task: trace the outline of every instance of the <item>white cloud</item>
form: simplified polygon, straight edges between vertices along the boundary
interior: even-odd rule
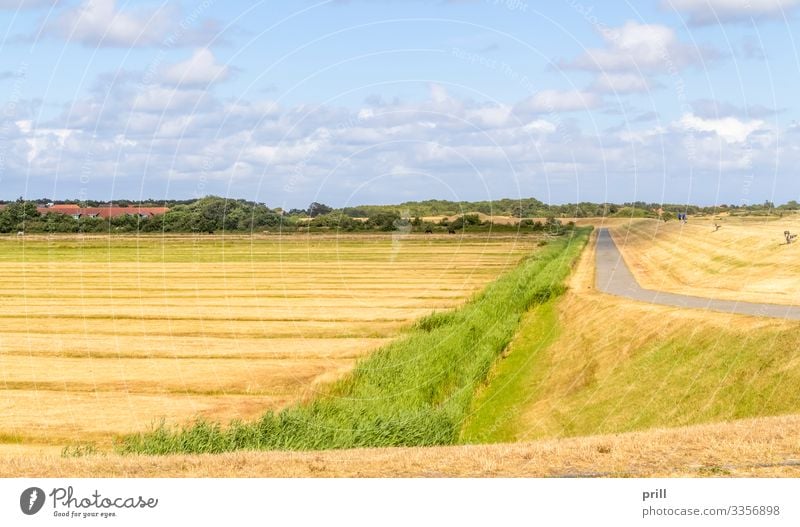
[[[186,90],[153,85],[139,90],[133,99],[131,108],[134,112],[138,111],[160,113],[182,111],[180,112],[192,113],[206,105],[211,103],[211,96],[204,90],[195,89]]]
[[[46,32],[69,41],[78,42],[91,47],[105,46],[114,47],[142,47],[163,44],[169,39],[170,46],[186,46],[209,40],[210,36],[202,34],[214,29],[208,21],[198,30],[187,27],[177,6],[164,4],[155,7],[130,9],[118,9],[116,0],[86,0],[79,5],[66,9],[44,27]]]
[[[511,115],[512,110],[511,106],[499,104],[493,104],[466,110],[465,118],[470,122],[474,122],[479,126],[492,128],[506,125]]]
[[[800,5],[800,0],[662,0],[662,7],[675,9],[685,13],[689,16],[689,22],[694,25],[705,25],[717,23],[738,22],[754,19],[781,18],[788,16],[789,12]]]
[[[546,113],[557,112],[566,112],[571,111],[586,110],[598,107],[602,104],[602,99],[594,93],[575,90],[566,91],[552,90],[542,90],[518,104],[514,109],[518,112]]]
[[[653,84],[647,79],[641,75],[636,73],[613,73],[601,72],[590,87],[591,90],[603,93],[610,93],[619,94],[647,92],[654,88]]]
[[[444,103],[450,101],[450,97],[445,87],[439,84],[433,84],[430,86],[431,96],[433,102],[438,103]]]
[[[544,134],[548,134],[556,131],[556,126],[549,121],[541,119],[537,119],[524,125],[523,128],[526,132],[532,132]]]
[[[54,5],[60,0],[0,0],[0,9],[14,10],[29,9]]]
[[[679,124],[683,129],[691,131],[708,132],[712,132],[729,142],[743,143],[751,133],[764,129],[765,125],[764,121],[760,120],[752,120],[746,121],[740,120],[734,117],[729,117],[713,119],[708,119],[697,116],[693,114],[684,114],[680,119]]]
[[[761,120],[730,116],[706,117],[691,112],[665,126],[630,121],[616,131],[581,129],[575,120],[547,113],[582,109],[603,103],[599,96],[577,91],[547,91],[511,107],[493,102],[462,99],[437,88],[425,100],[368,104],[352,108],[318,105],[278,106],[274,101],[220,100],[206,90],[157,84],[141,87],[133,75],[123,77],[108,90],[96,90],[66,108],[60,118],[39,123],[19,117],[9,128],[4,185],[15,189],[35,180],[37,188],[58,188],[61,196],[80,191],[80,176],[90,177],[90,190],[114,180],[113,190],[121,195],[145,189],[151,196],[166,188],[172,195],[200,192],[195,184],[202,175],[202,192],[229,192],[237,196],[257,197],[277,206],[289,198],[293,206],[316,197],[336,203],[348,198],[387,174],[393,175],[376,194],[353,196],[353,202],[394,201],[399,192],[412,192],[409,198],[436,196],[436,187],[472,199],[488,189],[494,197],[514,195],[517,177],[524,194],[542,195],[543,182],[573,181],[552,198],[558,201],[571,199],[570,189],[580,188],[586,199],[599,199],[606,184],[618,194],[634,188],[629,177],[640,177],[639,198],[656,199],[663,186],[659,178],[712,173],[715,192],[718,177],[734,178],[737,173],[771,173],[778,158],[782,167],[800,159],[800,133],[779,134]],[[692,189],[701,188],[704,182],[695,179]]]
[[[231,69],[226,65],[217,62],[212,52],[207,48],[201,48],[196,50],[190,58],[185,61],[166,66],[162,69],[161,76],[164,81],[171,84],[189,86],[206,86],[215,82],[220,82],[228,78]]]
[[[653,126],[655,127],[639,130],[633,130],[623,129],[618,133],[618,137],[627,143],[635,143],[645,145],[651,142],[656,138],[668,132],[668,130],[661,126]]]
[[[570,62],[563,62],[559,65],[563,68],[608,72],[648,72],[665,73],[716,58],[719,54],[710,48],[693,46],[679,41],[673,29],[659,24],[642,24],[630,20],[622,26],[601,34],[607,45],[603,48],[589,49],[585,54]]]
[[[771,117],[784,110],[770,108],[757,104],[752,104],[742,107],[737,106],[727,102],[704,98],[691,101],[692,113],[703,118],[737,117],[752,118],[760,118]]]
[[[74,134],[79,133],[74,130],[53,128],[35,128],[31,120],[20,120],[15,122],[16,127],[23,137],[27,145],[26,160],[29,164],[37,160],[41,162],[44,157],[52,158],[58,155],[55,153],[64,148],[66,141],[70,139]]]

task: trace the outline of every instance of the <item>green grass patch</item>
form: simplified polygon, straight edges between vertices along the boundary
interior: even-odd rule
[[[465,305],[449,313],[438,313],[422,320],[404,335],[359,363],[349,376],[331,386],[328,392],[307,403],[294,406],[279,412],[269,412],[255,422],[234,422],[226,426],[201,420],[183,428],[161,425],[153,431],[125,436],[117,446],[121,453],[167,454],[180,453],[213,453],[243,449],[268,449],[301,450],[379,446],[421,446],[453,444],[457,441],[477,389],[482,385],[497,359],[513,338],[526,311],[559,295],[564,291],[563,282],[588,239],[590,229],[577,229],[570,234],[556,239],[492,283]]]
[[[499,361],[489,378],[488,383],[475,398],[469,417],[461,432],[461,443],[486,443],[515,442],[521,426],[519,420],[520,415],[527,405],[538,397],[543,376],[547,374],[546,364],[541,360],[546,356],[547,348],[557,336],[559,331],[558,316],[555,308],[556,300],[550,300],[535,307],[524,315],[520,328],[510,347],[510,353]]]

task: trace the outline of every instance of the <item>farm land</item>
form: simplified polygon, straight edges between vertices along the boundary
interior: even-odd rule
[[[411,235],[400,240],[389,235],[220,237],[199,236],[79,237],[58,235],[0,239],[0,389],[2,451],[57,450],[74,443],[89,443],[107,451],[116,435],[148,429],[161,420],[179,424],[200,416],[219,422],[250,418],[313,396],[317,388],[345,375],[357,360],[401,334],[416,318],[459,305],[536,248],[538,236],[471,235],[462,237]]]
[[[223,476],[798,476],[796,461],[800,451],[798,322],[653,305],[602,293],[595,288],[593,239],[574,265],[563,294],[537,302],[520,318],[516,332],[474,395],[455,445],[297,452],[251,452],[119,456],[110,449],[115,437],[149,429],[162,419],[169,425],[185,424],[200,416],[222,424],[238,418],[250,422],[265,412],[313,402],[352,374],[354,365],[395,342],[401,346],[434,313],[444,314],[476,299],[478,293],[554,243],[543,234],[518,236],[482,233],[456,236],[414,234],[399,241],[393,235],[129,238],[49,238],[5,239],[0,265],[4,270],[1,340],[4,406],[2,466],[6,475]],[[578,224],[608,227],[628,265],[642,286],[679,293],[791,305],[796,245],[781,244],[780,231],[796,228],[797,219],[793,218],[691,218],[688,224],[635,218],[577,219]],[[84,442],[94,445],[88,455],[63,457],[62,446]]]

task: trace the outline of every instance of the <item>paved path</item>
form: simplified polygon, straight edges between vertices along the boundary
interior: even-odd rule
[[[623,259],[619,249],[606,228],[598,231],[596,251],[596,285],[599,290],[607,293],[649,303],[686,308],[692,308],[747,315],[787,319],[800,320],[800,306],[755,303],[706,298],[675,294],[645,289],[640,286]]]

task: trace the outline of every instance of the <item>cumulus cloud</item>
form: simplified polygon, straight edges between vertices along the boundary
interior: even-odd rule
[[[199,111],[211,104],[211,97],[207,91],[199,89],[178,89],[155,85],[140,88],[133,99],[131,106],[132,111],[137,112],[155,113],[160,114],[176,112],[181,112],[189,114]]]
[[[675,9],[688,15],[689,23],[693,25],[703,25],[732,22],[741,22],[756,19],[782,19],[788,16],[789,12],[798,7],[800,0],[662,0],[662,7]]]
[[[761,118],[770,117],[782,111],[757,104],[748,105],[744,107],[737,106],[727,102],[710,99],[698,99],[691,102],[692,109],[694,114],[704,118],[736,117],[753,118]]]
[[[602,104],[602,100],[598,95],[591,92],[575,90],[564,91],[554,90],[543,90],[520,102],[515,107],[515,111],[525,113],[541,113],[566,112],[593,109],[598,107]]]
[[[217,62],[212,52],[207,48],[201,48],[196,50],[188,60],[165,66],[162,70],[161,75],[163,81],[171,84],[189,86],[206,86],[213,83],[223,81],[229,77],[230,67]]]
[[[142,47],[159,45],[168,42],[172,46],[183,46],[194,45],[208,41],[214,33],[214,23],[206,20],[199,29],[186,29],[187,23],[191,24],[197,16],[185,17],[177,6],[165,4],[158,6],[127,9],[118,9],[116,0],[86,0],[77,6],[66,8],[45,26],[45,33],[92,47],[104,46],[111,47]]]
[[[69,129],[46,128],[40,129],[34,128],[31,120],[20,120],[15,122],[16,125],[28,147],[26,154],[26,160],[29,164],[35,160],[41,163],[44,157],[56,157],[58,151],[64,148],[67,142],[77,132]]]
[[[625,94],[630,93],[640,93],[650,91],[658,86],[648,79],[641,75],[636,73],[613,73],[601,72],[590,87],[591,90],[603,93]]]
[[[720,54],[711,48],[694,46],[680,41],[672,28],[657,24],[643,24],[630,20],[622,26],[602,33],[606,45],[602,48],[589,49],[586,53],[571,61],[563,61],[559,64],[561,68],[618,73],[623,72],[634,72],[664,73],[694,65],[700,65],[705,61],[717,58]]]
[[[738,119],[734,117],[714,118],[703,118],[693,114],[684,114],[679,121],[678,125],[687,131],[713,133],[730,143],[744,143],[753,132],[766,130],[764,121],[755,119],[746,121]]]
[[[779,155],[782,166],[800,156],[791,149],[800,147],[800,134],[779,134],[761,120],[732,116],[707,117],[694,112],[663,125],[652,112],[603,131],[588,131],[554,109],[568,112],[603,103],[598,96],[576,91],[547,91],[515,105],[460,99],[436,85],[423,100],[367,102],[354,108],[325,105],[283,106],[267,99],[255,101],[222,99],[205,89],[165,84],[139,85],[131,74],[105,90],[97,90],[66,106],[59,118],[37,123],[34,118],[20,117],[8,128],[5,184],[15,189],[33,178],[41,188],[60,188],[60,196],[79,191],[80,177],[88,178],[90,190],[106,185],[120,193],[167,189],[181,194],[218,191],[255,197],[258,188],[262,199],[277,206],[290,199],[292,206],[320,198],[334,203],[390,200],[406,190],[409,198],[430,197],[442,188],[454,198],[487,197],[481,188],[495,197],[513,195],[518,182],[523,195],[542,195],[543,181],[563,190],[554,200],[571,200],[570,189],[580,188],[595,200],[606,184],[618,189],[633,189],[632,178],[654,173],[649,179],[731,171],[726,177],[747,171],[770,170]],[[373,189],[373,194],[358,194],[366,188]],[[659,184],[653,184],[648,190],[658,192]]]

